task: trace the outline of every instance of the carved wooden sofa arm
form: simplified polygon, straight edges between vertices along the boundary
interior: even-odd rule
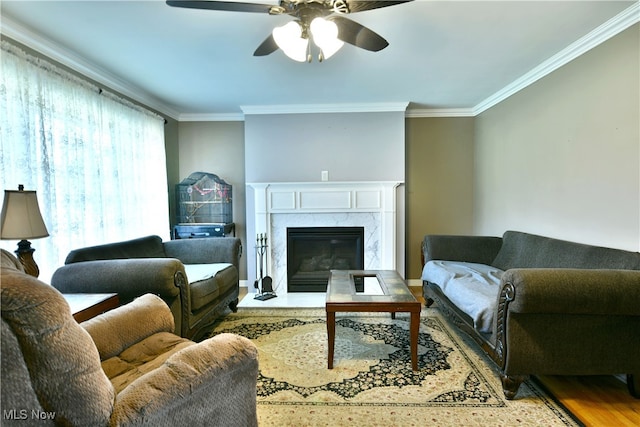
[[[615,372],[628,374],[629,392],[637,398],[639,389],[637,382],[640,377],[640,360],[638,354],[640,340],[640,271],[624,270],[552,269],[512,269],[505,272],[502,281],[495,327],[496,339],[494,359],[502,371],[503,388],[507,397],[513,398],[523,380],[530,374],[597,375]]]

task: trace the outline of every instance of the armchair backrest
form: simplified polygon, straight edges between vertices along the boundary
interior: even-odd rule
[[[36,414],[44,414],[45,412],[39,402],[36,394],[32,386],[28,369],[22,353],[20,345],[10,326],[2,319],[0,324],[1,328],[1,347],[2,351],[1,364],[2,375],[1,382],[1,400],[4,420],[14,419],[15,420],[22,420],[31,418],[34,410]],[[54,425],[53,420],[46,420],[46,418],[42,421],[42,425]]]
[[[3,264],[1,271],[2,365],[1,378],[3,413],[18,417],[33,417],[31,409],[42,410],[43,415],[54,417],[53,422],[57,425],[107,425],[113,410],[115,395],[114,388],[102,369],[98,352],[90,336],[73,318],[66,300],[56,289],[14,268],[7,267]]]
[[[2,268],[13,269],[24,273],[24,268],[19,260],[9,252],[4,249],[0,249],[1,253],[0,264]]]
[[[76,249],[71,251],[65,259],[65,264],[69,264],[77,262],[87,261],[117,259],[140,258],[162,258],[166,257],[161,237],[153,235],[125,241],[100,245]]]
[[[242,251],[241,240],[236,237],[218,237],[214,238],[185,239],[165,241],[163,244],[166,256],[180,260],[185,264],[194,264],[229,263],[233,264],[239,272],[240,268],[239,264]]]

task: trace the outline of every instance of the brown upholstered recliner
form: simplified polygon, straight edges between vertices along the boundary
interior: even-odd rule
[[[256,383],[258,371],[257,350],[247,338],[231,334],[221,334],[197,344],[174,334],[173,315],[160,297],[149,294],[79,325],[73,318],[66,300],[56,289],[24,273],[20,265],[10,253],[2,250],[1,287],[2,308],[1,333],[1,394],[4,425],[59,425],[82,426],[167,425],[256,426]]]

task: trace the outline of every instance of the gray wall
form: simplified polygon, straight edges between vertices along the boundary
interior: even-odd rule
[[[482,114],[476,118],[474,231],[479,234],[500,234],[507,229],[517,229],[582,242],[636,251],[640,251],[640,45],[640,26],[637,24]]]
[[[406,171],[406,269],[408,278],[415,279],[420,278],[422,265],[421,256],[421,244],[425,234],[472,234],[473,228],[474,120],[471,116],[460,118],[413,118],[406,121],[407,138],[406,145],[407,166]]]
[[[276,114],[249,114],[245,116],[245,178],[247,183],[260,182],[320,182],[322,170],[328,172],[329,181],[392,181],[405,182],[405,126],[404,111],[393,112]],[[405,247],[404,233],[404,185],[397,189],[399,247]],[[252,189],[247,188],[247,241],[253,240],[255,235],[253,197]],[[250,280],[256,276],[256,266],[255,253],[247,249],[248,276]],[[398,262],[404,266],[404,252],[398,255]],[[399,271],[404,272],[403,266]]]
[[[245,211],[244,148],[244,122],[180,122],[178,126],[179,148],[179,182],[194,172],[207,172],[216,174],[232,186],[232,199],[233,219],[236,226],[236,236],[241,238],[243,245],[244,251],[253,250],[252,241],[251,248],[247,247],[245,236]],[[240,275],[241,279],[246,279],[246,269],[242,261]]]
[[[515,229],[588,243],[640,251],[640,89],[639,26],[636,25],[475,118],[406,118],[406,192],[406,241],[407,279],[418,279],[420,275],[420,242],[424,234],[477,234],[500,235],[507,229]],[[223,123],[198,123],[180,122],[180,170],[187,174],[210,164],[212,160],[198,154],[212,144],[225,151],[221,164],[229,164],[238,171],[245,166],[243,122]],[[330,170],[330,180],[338,180],[344,171],[317,161],[303,176],[309,181],[319,181],[321,170]],[[296,157],[281,154],[277,164],[285,171],[273,171],[281,181],[290,179],[288,167],[297,167]],[[288,124],[298,129],[292,136],[306,135],[306,125],[297,125],[300,116],[292,115]],[[247,171],[254,181],[266,179],[263,172]],[[363,121],[373,123],[378,119],[368,113]],[[321,148],[323,140],[318,135],[314,139]],[[254,156],[248,166],[261,161]],[[245,252],[254,249],[252,240],[250,249],[245,243]],[[380,166],[367,169],[379,173]],[[225,142],[218,141],[220,135],[225,135]],[[351,166],[361,167],[363,160]]]
[[[179,122],[173,119],[166,119],[165,130],[165,146],[166,154],[168,195],[169,201],[169,218],[171,226],[172,228],[176,221],[175,186],[181,180],[179,166],[180,168]]]
[[[377,113],[339,113],[256,115],[247,115],[245,119],[245,136],[246,152],[245,165],[247,182],[312,182],[321,180],[321,171],[329,171],[329,181],[404,181],[405,167],[404,144],[404,111]]]

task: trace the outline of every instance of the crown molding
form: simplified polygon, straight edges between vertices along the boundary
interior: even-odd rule
[[[276,114],[298,114],[321,113],[352,113],[375,112],[405,112],[410,102],[394,102],[392,103],[364,103],[342,104],[302,104],[280,105],[244,105],[240,107],[245,115]]]
[[[435,117],[473,117],[478,115],[520,91],[626,29],[640,21],[640,2],[636,2],[628,8],[505,87],[471,108],[432,109],[408,108],[410,102],[333,104],[263,105],[241,105],[242,113],[207,114],[183,114],[159,100],[115,75],[80,57],[74,53],[4,16],[0,23],[0,33],[64,65],[86,77],[165,115],[179,121],[243,121],[246,114],[293,114],[328,113],[405,112],[406,118]]]
[[[168,106],[156,98],[147,94],[139,88],[123,80],[119,77],[77,55],[71,51],[47,39],[3,15],[0,29],[0,33],[24,45],[88,78],[151,109],[177,120],[179,116],[179,112]]]
[[[407,110],[405,117],[408,118],[423,118],[446,117],[473,117],[476,115],[473,109],[469,108],[452,108],[430,109],[427,108],[423,109],[417,108],[413,109],[414,108]]]
[[[244,114],[240,113],[214,113],[210,114],[180,114],[178,120],[178,121],[183,122],[223,122],[240,121],[244,121]]]
[[[581,38],[502,89],[476,105],[473,109],[474,115],[478,115],[527,87],[580,56],[640,21],[640,2],[635,2],[634,4]]]

